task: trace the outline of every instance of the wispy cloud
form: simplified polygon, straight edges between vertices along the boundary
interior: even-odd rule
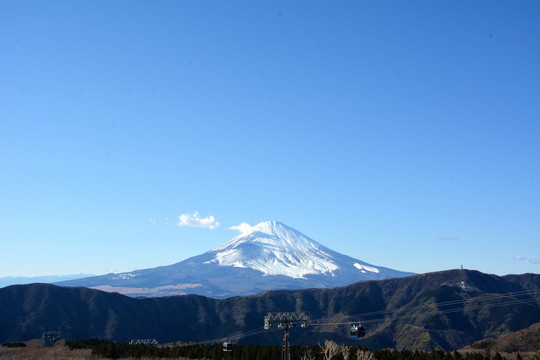
[[[244,222],[239,225],[235,226],[232,226],[228,229],[232,230],[236,230],[241,232],[242,233],[247,233],[251,231],[252,230],[252,226],[247,223]]]
[[[526,257],[520,256],[516,256],[512,259],[519,261],[522,261],[527,259]]]
[[[153,225],[155,225],[157,222],[158,221],[152,218],[148,218],[148,222]]]
[[[531,259],[530,258],[529,263],[534,264],[540,264],[540,259]]]
[[[200,217],[198,212],[196,211],[192,214],[186,213],[181,215],[178,217],[179,221],[177,223],[178,226],[182,227],[186,226],[191,227],[205,228],[212,229],[219,227],[220,223],[212,215],[202,218]]]

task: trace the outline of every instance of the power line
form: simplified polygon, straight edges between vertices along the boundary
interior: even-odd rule
[[[360,313],[354,314],[348,314],[344,317],[353,319],[387,315],[389,316],[402,311],[409,311],[420,310],[429,306],[445,307],[446,306],[464,304],[468,302],[488,300],[495,300],[511,296],[534,295],[540,292],[540,290],[525,290],[521,291],[499,294],[487,294],[467,299],[454,300],[442,302],[437,302],[408,307],[402,307],[394,309]],[[533,299],[525,299],[521,300],[517,299],[512,300],[516,302],[525,302],[523,303],[537,302]],[[365,320],[367,323],[369,320]],[[316,323],[312,324],[316,326]]]
[[[357,320],[364,318],[362,324],[372,324],[387,321],[402,321],[420,315],[430,316],[447,314],[465,311],[470,311],[479,310],[487,308],[510,306],[521,304],[530,304],[538,302],[533,298],[520,299],[514,297],[532,296],[540,293],[540,290],[522,290],[520,291],[496,294],[491,293],[465,299],[436,302],[414,306],[407,307],[407,306],[394,309],[343,315],[344,318]],[[269,328],[257,328],[246,332],[236,333],[228,337],[198,342],[200,344],[219,343],[230,339],[236,341],[249,336],[255,336],[266,332],[269,330],[278,330]],[[352,321],[342,322],[321,322],[314,319],[309,325],[317,327],[319,326],[348,325]],[[486,303],[469,306],[465,308],[466,303],[479,302],[495,301],[498,300],[506,300],[499,303]],[[444,309],[440,309],[448,306],[460,306]],[[401,312],[406,312],[409,314],[396,315]],[[229,307],[230,309],[239,307],[239,305]],[[364,319],[370,317],[378,317],[374,319]],[[421,314],[410,312],[421,311]],[[430,308],[435,306],[439,309],[434,309]]]
[[[456,300],[444,302],[427,304],[411,307],[403,307],[396,309],[362,313],[344,316],[347,318],[359,318],[377,316],[382,318],[363,320],[362,323],[372,323],[383,322],[387,320],[394,320],[396,321],[413,317],[418,315],[418,313],[395,316],[396,313],[402,312],[421,311],[427,309],[422,313],[428,316],[453,313],[457,312],[477,310],[487,308],[536,303],[538,301],[532,298],[526,299],[510,299],[501,303],[481,304],[472,306],[447,309],[429,309],[429,306],[443,307],[453,305],[464,305],[465,303],[480,300],[497,300],[507,298],[509,294],[516,295],[532,295],[540,292],[540,290],[522,291],[512,293],[498,294],[491,296],[485,296],[461,300]],[[344,325],[351,322],[312,322],[311,326],[338,325]]]

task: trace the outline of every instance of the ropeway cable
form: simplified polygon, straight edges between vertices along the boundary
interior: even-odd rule
[[[402,307],[394,309],[354,314],[347,314],[345,318],[355,318],[390,315],[403,311],[410,311],[419,310],[431,306],[437,306],[442,307],[446,306],[464,304],[468,302],[488,300],[495,300],[511,296],[532,295],[540,293],[540,290],[525,290],[521,291],[499,294],[487,294],[472,298],[466,299],[454,300],[443,302],[425,304],[409,307]],[[526,303],[536,302],[536,299],[513,299],[513,301],[517,303],[521,302]],[[486,306],[490,304],[482,304]]]
[[[377,316],[382,317],[377,319],[368,319],[361,321],[364,324],[369,324],[387,321],[398,321],[412,318],[416,316],[423,315],[430,316],[448,314],[458,312],[478,310],[487,308],[536,303],[538,301],[534,298],[522,299],[508,299],[509,297],[526,296],[531,296],[540,293],[540,290],[524,290],[499,294],[490,293],[467,299],[453,300],[442,302],[438,302],[409,307],[403,307],[395,309],[344,315],[347,318],[361,318]],[[232,335],[227,337],[197,342],[199,344],[219,343],[229,340],[237,341],[242,338],[249,336],[254,336],[264,333],[268,333],[268,329],[258,328],[246,332]],[[510,300],[499,303],[486,303],[470,306],[466,308],[462,307],[446,309],[429,309],[430,306],[445,307],[455,305],[457,306],[464,305],[469,302],[484,301],[492,301],[504,299]],[[309,325],[314,327],[332,325],[347,325],[352,322],[310,322]],[[408,312],[425,309],[428,310],[421,313],[407,314],[391,316],[400,312]],[[278,329],[270,329],[274,331]]]
[[[385,316],[380,318],[360,321],[364,324],[383,322],[388,320],[395,321],[411,318],[421,315],[431,316],[436,315],[440,315],[459,312],[478,310],[480,309],[524,304],[529,304],[538,302],[534,299],[529,299],[525,300],[514,300],[496,304],[481,304],[466,308],[456,308],[440,310],[431,309],[422,313],[407,314],[396,316],[389,316],[399,311],[404,312],[417,310],[421,310],[422,307],[408,308],[401,308],[388,314],[382,314]],[[350,320],[349,322],[337,322],[315,323],[309,324],[312,326],[341,325],[350,324]]]

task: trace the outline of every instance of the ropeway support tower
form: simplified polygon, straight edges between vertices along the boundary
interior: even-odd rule
[[[308,317],[304,313],[282,312],[277,313],[269,313],[265,316],[264,321],[264,329],[269,329],[272,327],[283,328],[285,332],[283,341],[282,352],[281,360],[291,360],[290,348],[289,333],[289,328],[299,325],[303,328],[308,327]]]

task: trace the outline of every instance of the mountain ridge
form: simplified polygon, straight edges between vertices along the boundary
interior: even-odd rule
[[[52,275],[30,276],[6,276],[0,277],[0,288],[12,285],[16,285],[36,283],[55,283],[74,279],[91,277],[97,275],[91,274],[71,274],[67,275]]]
[[[162,342],[183,341],[207,341],[235,336],[240,343],[257,343],[280,344],[283,332],[267,332],[238,338],[242,334],[249,334],[262,327],[264,316],[269,312],[305,312],[310,318],[310,327],[291,333],[292,341],[299,344],[312,344],[328,339],[377,349],[386,347],[428,350],[435,349],[456,350],[482,339],[522,329],[540,321],[540,274],[529,274],[500,277],[471,270],[448,270],[400,278],[359,282],[347,286],[330,289],[272,290],[249,296],[218,299],[195,295],[190,295],[150,298],[134,298],[91,289],[39,284],[29,285],[16,285],[0,289],[0,341],[19,341],[39,337],[45,330],[59,330],[69,339],[96,337],[128,342],[131,338],[155,338]],[[352,321],[363,321],[367,334],[363,340],[349,339],[347,324]]]

